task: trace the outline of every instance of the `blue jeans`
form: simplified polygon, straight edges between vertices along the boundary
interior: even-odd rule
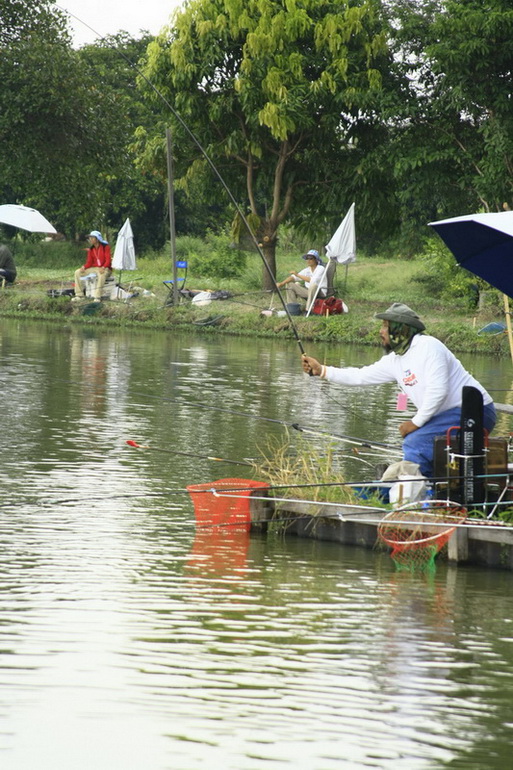
[[[461,415],[461,408],[457,407],[440,413],[432,418],[424,425],[406,436],[403,442],[403,449],[404,459],[419,464],[422,474],[427,477],[431,477],[433,472],[434,438],[440,435],[445,435],[449,427],[460,425]],[[496,424],[496,411],[493,403],[485,406],[483,410],[483,426],[489,433]]]

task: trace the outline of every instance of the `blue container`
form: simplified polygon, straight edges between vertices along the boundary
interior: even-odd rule
[[[352,487],[353,491],[355,492],[356,496],[363,500],[368,500],[374,498],[378,498],[382,503],[389,504],[389,497],[390,485],[363,486],[356,486]]]

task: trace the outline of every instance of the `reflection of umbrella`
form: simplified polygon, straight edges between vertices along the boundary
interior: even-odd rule
[[[0,222],[5,224],[32,232],[51,233],[57,233],[56,229],[51,224],[40,212],[35,209],[21,205],[13,204],[0,205]]]
[[[508,296],[513,296],[513,211],[487,213],[462,216],[430,223],[446,244],[460,265],[474,274],[482,278]]]
[[[460,265],[474,274],[480,277],[503,293],[510,350],[513,361],[513,340],[508,297],[513,296],[513,211],[467,215],[429,223],[437,232],[451,251]]]
[[[136,266],[135,257],[134,238],[129,218],[127,218],[118,234],[112,264],[113,269],[126,270],[135,270]]]

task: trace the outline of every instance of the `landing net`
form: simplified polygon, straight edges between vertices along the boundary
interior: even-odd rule
[[[392,548],[391,555],[398,569],[413,571],[421,571],[433,569],[435,565],[435,557],[448,542],[456,527],[466,519],[467,511],[457,504],[447,501],[423,501],[406,505],[387,514],[378,526],[378,538]]]
[[[254,491],[270,488],[268,483],[238,478],[228,478],[202,484],[186,486],[194,505],[196,521],[198,526],[220,527],[225,526],[251,528],[251,496]]]

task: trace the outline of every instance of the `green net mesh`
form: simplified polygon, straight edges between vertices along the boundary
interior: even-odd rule
[[[378,538],[391,548],[391,556],[397,568],[412,571],[426,571],[434,568],[436,556],[448,542],[456,527],[465,520],[467,513],[460,505],[447,501],[424,501],[403,506],[386,515],[380,523],[378,529]]]

